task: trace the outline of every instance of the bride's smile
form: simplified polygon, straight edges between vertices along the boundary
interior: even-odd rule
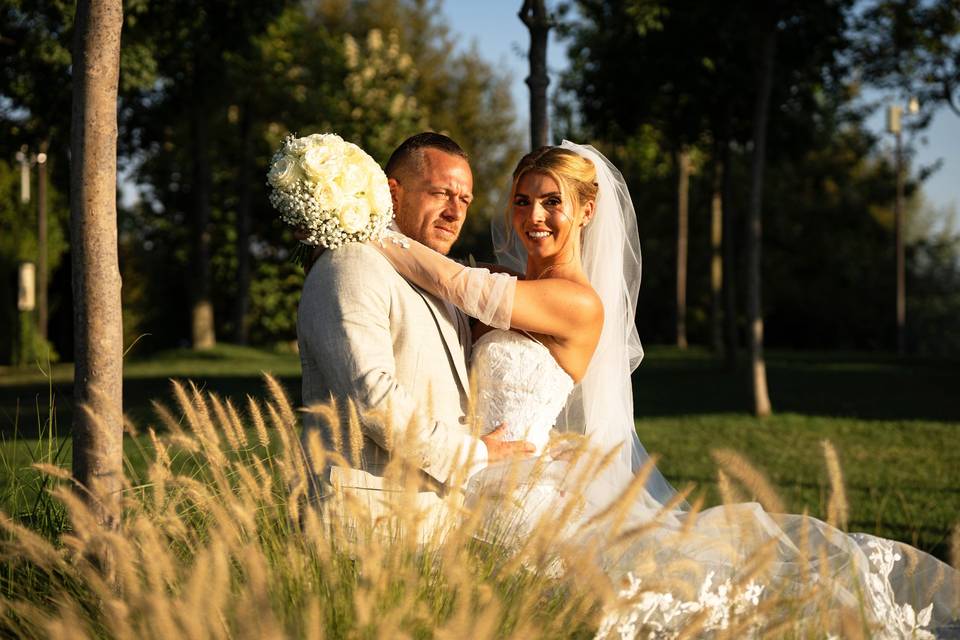
[[[515,230],[522,239],[529,255],[543,258],[566,252],[574,248],[569,245],[570,233],[574,223],[574,208],[571,202],[565,200],[557,183],[551,176],[532,172],[523,176],[517,185],[513,200],[513,225]]]

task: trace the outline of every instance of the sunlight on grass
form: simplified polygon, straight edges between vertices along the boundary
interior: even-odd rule
[[[359,439],[359,424],[337,424],[335,411],[315,407],[342,436],[343,450],[327,451],[311,436],[302,450],[294,407],[276,382],[268,378],[269,398],[241,406],[191,387],[175,386],[176,409],[158,409],[161,428],[125,439],[129,483],[125,492],[123,524],[116,533],[99,529],[66,480],[70,446],[57,437],[4,443],[0,467],[7,476],[4,517],[0,563],[0,634],[26,638],[317,637],[532,638],[617,637],[650,631],[670,613],[673,632],[657,637],[822,637],[829,633],[870,633],[870,625],[856,606],[836,607],[825,584],[857,585],[846,572],[830,575],[813,546],[799,555],[800,573],[783,585],[762,582],[772,568],[769,544],[730,549],[732,575],[720,578],[685,560],[684,547],[723,540],[714,536],[702,541],[689,526],[671,532],[650,526],[670,513],[668,508],[642,526],[627,525],[643,476],[585,524],[577,537],[567,533],[581,502],[574,482],[565,501],[521,526],[509,515],[532,498],[523,492],[539,483],[507,473],[505,489],[466,507],[457,491],[448,492],[441,503],[451,518],[434,527],[416,501],[418,477],[405,455],[405,435],[398,431],[398,449],[385,474],[397,488],[376,508],[335,484],[326,501],[312,501],[309,469],[319,472],[327,462],[348,466]],[[751,504],[735,505],[728,499],[754,496],[769,509],[779,505],[778,489],[793,478],[826,478],[819,491],[825,517],[841,525],[858,507],[843,485],[858,486],[856,471],[841,478],[837,462],[850,454],[816,441],[828,460],[808,450],[809,466],[783,477],[771,460],[759,468],[728,448],[711,446],[739,428],[734,421],[705,421],[686,434],[716,455],[696,471],[738,512],[754,513]],[[604,461],[575,438],[567,446],[584,478],[593,477]],[[789,418],[762,437],[778,443],[786,433],[801,431],[802,417]],[[650,435],[676,426],[653,421],[639,424]],[[814,431],[783,447],[798,448],[823,435]],[[691,524],[705,504],[693,493],[692,501]],[[39,496],[46,496],[39,511],[27,508]]]

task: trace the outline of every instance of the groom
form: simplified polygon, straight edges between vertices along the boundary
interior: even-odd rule
[[[451,305],[424,292],[402,278],[376,249],[362,244],[347,244],[333,251],[324,251],[312,266],[305,281],[298,316],[298,337],[302,366],[302,395],[305,406],[337,400],[347,443],[348,400],[356,405],[363,432],[362,451],[352,453],[360,468],[331,467],[321,483],[335,484],[374,505],[384,494],[383,472],[394,443],[393,433],[410,425],[419,444],[414,450],[414,461],[421,470],[421,503],[439,499],[449,481],[469,463],[468,476],[492,462],[532,451],[526,442],[508,442],[501,440],[502,427],[482,438],[472,436],[467,421],[469,384],[466,363],[470,347],[470,329],[465,316]],[[472,200],[473,177],[464,151],[450,137],[427,131],[408,138],[394,152],[385,166],[397,223],[403,233],[446,255],[457,238]],[[325,447],[334,449],[334,436],[325,422],[307,412],[303,435],[305,446],[312,429],[318,429]]]

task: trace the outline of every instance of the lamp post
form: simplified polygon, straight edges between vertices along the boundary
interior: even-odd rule
[[[37,249],[38,253],[37,266],[37,325],[40,338],[45,341],[48,336],[48,300],[47,291],[48,271],[47,248],[47,161],[46,144],[44,141],[36,158],[38,170],[38,186],[37,190],[38,210],[38,222]]]
[[[887,115],[887,130],[895,136],[895,155],[896,189],[894,208],[894,225],[896,264],[896,303],[897,347],[898,355],[903,356],[906,352],[906,329],[905,324],[906,308],[905,259],[904,236],[905,229],[904,218],[904,166],[901,122],[904,109],[899,105],[889,105]],[[912,115],[919,111],[919,103],[915,97],[911,97],[908,103],[907,112]]]
[[[20,150],[16,153],[16,160],[21,164],[21,177],[20,200],[25,204],[31,201],[31,181],[30,170],[32,166],[37,165],[37,255],[35,275],[36,307],[37,315],[36,319],[38,335],[46,341],[48,332],[48,305],[47,288],[48,272],[47,249],[47,141],[41,143],[39,152],[35,154],[30,152],[27,145],[22,145]]]
[[[20,201],[25,204],[30,201],[30,168],[35,160],[29,152],[27,145],[22,145],[20,150],[16,154],[16,160],[20,163],[21,169]]]

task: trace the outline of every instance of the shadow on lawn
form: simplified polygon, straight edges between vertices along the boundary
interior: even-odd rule
[[[0,435],[10,439],[15,429],[19,437],[35,438],[47,417],[49,390],[47,386],[25,384],[13,386],[0,386]],[[137,429],[145,431],[148,426],[158,427],[158,420],[152,406],[154,400],[171,407],[175,405],[171,386],[170,377],[138,377],[124,380],[124,411]],[[190,378],[201,390],[214,392],[224,398],[231,398],[239,410],[245,407],[247,394],[261,399],[265,394],[263,380],[258,375],[234,376],[218,374],[198,376]],[[56,432],[60,435],[69,435],[73,411],[72,397],[73,393],[72,383],[56,383],[52,388],[55,400],[57,427]],[[277,376],[280,382],[286,390],[295,406],[300,406],[300,376]],[[175,376],[174,378],[186,383],[187,377]]]
[[[902,364],[889,356],[775,353],[766,357],[771,400],[775,411],[809,415],[847,417],[871,420],[926,420],[960,422],[960,403],[956,399],[956,390],[960,388],[960,364],[946,361],[908,360]],[[751,406],[746,366],[742,365],[732,372],[716,359],[702,352],[681,353],[677,351],[654,348],[634,375],[634,401],[637,417],[663,417],[696,414],[727,413],[746,413]]]
[[[960,364],[941,360],[908,360],[901,363],[890,355],[770,352],[767,357],[770,392],[775,411],[810,415],[892,420],[915,419],[960,422],[960,405],[950,393],[960,387]],[[667,347],[653,347],[633,378],[636,415],[645,418],[722,413],[747,413],[751,405],[745,365],[732,372],[705,350],[693,349],[683,352]],[[262,396],[265,390],[257,368],[273,369],[278,360],[262,360],[264,354],[252,349],[225,348],[221,353],[172,353],[135,364],[124,384],[124,408],[133,422],[140,430],[157,423],[150,401],[173,403],[169,379],[193,380],[199,387],[233,399],[240,406],[245,405],[245,395]],[[0,383],[0,434],[8,438],[15,428],[22,437],[34,437],[47,417],[49,388],[45,380],[5,385]],[[53,386],[59,434],[67,435],[72,415],[72,383],[58,381]],[[294,356],[287,356],[289,362],[281,360],[279,379],[296,405],[300,404],[300,381]],[[211,371],[203,360],[216,362]]]

